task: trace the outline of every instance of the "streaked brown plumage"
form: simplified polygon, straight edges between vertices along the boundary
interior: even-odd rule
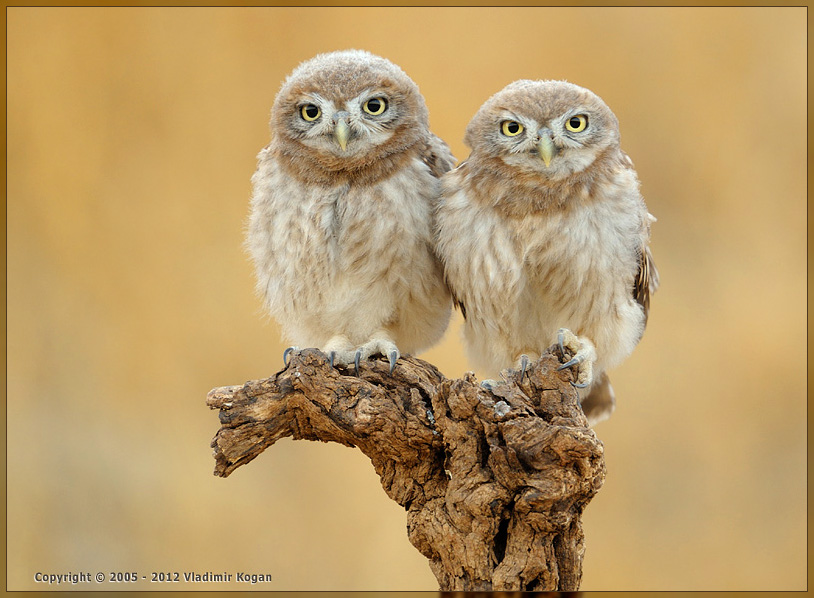
[[[401,351],[413,353],[427,348],[439,340],[448,324],[451,308],[450,295],[444,283],[441,264],[434,252],[432,215],[440,190],[439,176],[451,168],[454,160],[446,144],[429,131],[428,112],[417,86],[400,68],[383,58],[362,51],[352,50],[320,55],[300,65],[284,83],[275,100],[271,116],[272,142],[258,155],[247,242],[257,273],[257,288],[288,339],[301,347],[318,347],[330,355],[333,363],[346,365],[375,354],[386,354],[393,367]]]
[[[522,81],[509,85],[486,101],[468,125],[465,140],[473,151],[467,160],[445,176],[437,218],[438,250],[445,265],[445,275],[455,301],[465,315],[464,337],[471,361],[491,375],[506,367],[524,367],[557,340],[576,354],[570,365],[576,368],[585,411],[592,423],[608,417],[615,402],[606,372],[629,356],[645,329],[650,297],[659,282],[648,247],[651,219],[641,196],[633,164],[619,146],[618,119],[599,97],[588,90],[563,81]]]

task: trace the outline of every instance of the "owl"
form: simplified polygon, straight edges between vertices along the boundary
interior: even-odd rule
[[[394,63],[364,51],[352,50],[321,54],[299,65],[282,84],[271,111],[271,142],[259,154],[254,178],[246,245],[255,266],[258,292],[292,345],[284,354],[284,360],[299,347],[316,347],[328,354],[332,365],[355,365],[358,374],[360,360],[378,354],[388,357],[391,374],[401,352],[414,353],[430,347],[442,337],[451,315],[451,296],[444,282],[442,265],[434,250],[433,216],[440,192],[440,177],[455,164],[447,145],[429,130],[428,110],[416,84]]]
[[[464,314],[464,341],[472,363],[492,375],[505,368],[516,368],[522,377],[530,363],[555,341],[574,355],[563,367],[573,367],[583,409],[591,425],[608,417],[616,404],[606,371],[620,364],[632,351],[644,333],[651,295],[658,285],[658,276],[648,247],[652,217],[647,211],[631,159],[622,151],[617,118],[598,96],[586,89],[564,81],[521,80],[512,83],[486,101],[467,126],[465,140],[472,154],[445,177],[437,214],[437,247],[454,300]]]

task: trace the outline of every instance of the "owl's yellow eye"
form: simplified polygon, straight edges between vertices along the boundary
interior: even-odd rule
[[[519,135],[524,129],[523,125],[515,121],[504,121],[501,126],[501,130],[504,135],[511,137]]]
[[[377,98],[372,98],[365,102],[363,106],[364,111],[371,115],[380,115],[386,110],[387,106],[386,99],[379,97],[375,97]]]
[[[565,124],[566,129],[571,132],[580,132],[586,129],[588,124],[588,120],[586,115],[575,115],[570,118]]]
[[[313,104],[305,104],[301,109],[301,114],[303,119],[310,122],[317,120],[321,116],[321,111],[319,107]]]

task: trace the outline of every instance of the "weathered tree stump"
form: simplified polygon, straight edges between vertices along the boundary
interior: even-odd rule
[[[330,442],[356,447],[370,458],[388,496],[406,509],[409,540],[428,560],[442,591],[577,591],[581,580],[584,539],[581,521],[582,510],[603,484],[605,473],[603,448],[580,409],[570,370],[556,371],[563,357],[554,346],[530,370],[521,384],[510,370],[506,380],[484,389],[470,372],[461,379],[446,379],[433,365],[413,357],[400,358],[392,375],[385,359],[362,362],[358,377],[351,370],[332,369],[323,353],[311,348],[294,355],[286,368],[270,378],[214,389],[208,394],[207,405],[220,411],[221,427],[212,442],[216,462],[215,475],[225,477],[283,437]]]

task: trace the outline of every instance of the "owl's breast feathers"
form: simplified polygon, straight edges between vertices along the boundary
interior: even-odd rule
[[[625,301],[635,300],[642,308],[646,323],[651,295],[658,287],[658,276],[648,244],[650,218],[638,189],[638,181],[630,160],[620,149],[600,159],[589,172],[579,173],[563,181],[549,181],[538,175],[516,171],[498,159],[470,159],[461,163],[445,185],[444,195],[449,197],[456,187],[463,190],[471,209],[484,214],[490,212],[511,231],[516,253],[516,267],[527,271],[522,277],[541,277],[553,282],[558,272],[576,295],[586,283],[594,292],[609,293]],[[456,304],[466,316],[464,297],[455,297]],[[609,305],[602,301],[590,301],[592,306]],[[547,280],[540,280],[543,288]]]
[[[334,181],[329,185],[302,181],[290,176],[285,163],[262,151],[259,168],[253,180],[255,185],[247,244],[257,266],[258,290],[265,299],[268,308],[284,326],[297,326],[286,333],[295,338],[305,330],[328,328],[330,323],[343,322],[352,328],[358,320],[378,319],[386,323],[407,313],[413,314],[404,320],[405,351],[413,351],[425,345],[426,340],[409,340],[417,333],[438,327],[441,316],[448,317],[450,300],[444,285],[440,263],[432,250],[432,213],[439,185],[426,163],[415,156],[399,171],[373,184],[363,185]],[[317,332],[305,336],[318,345]]]

